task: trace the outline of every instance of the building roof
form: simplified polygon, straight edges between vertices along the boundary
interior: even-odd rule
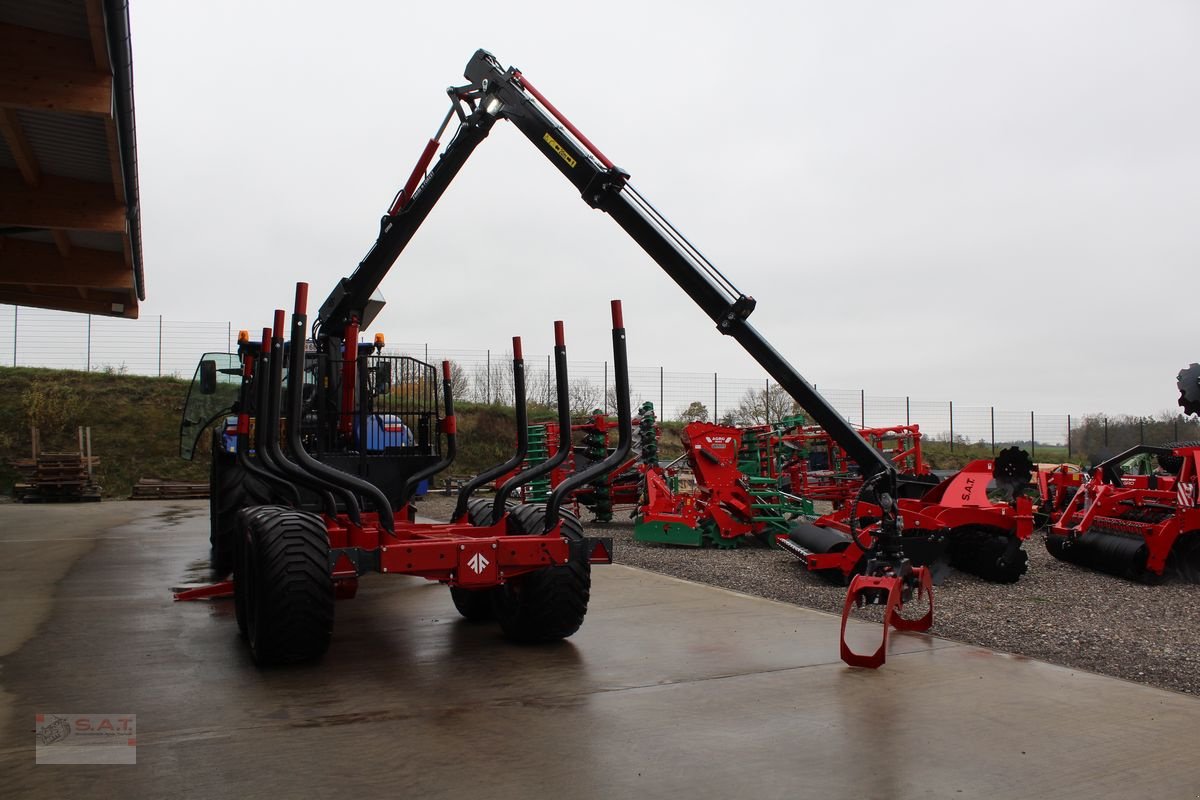
[[[128,0],[0,0],[0,303],[136,318],[139,301],[145,298],[142,259]]]

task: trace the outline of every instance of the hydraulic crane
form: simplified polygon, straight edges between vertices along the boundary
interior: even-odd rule
[[[378,238],[351,275],[342,279],[321,306],[312,327],[318,350],[333,357],[344,352],[342,386],[355,386],[353,347],[378,308],[374,298],[379,285],[472,153],[501,119],[511,122],[574,187],[588,205],[609,215],[712,320],[721,334],[734,338],[861,468],[864,480],[862,496],[880,510],[869,541],[865,571],[851,582],[846,605],[876,603],[886,605],[884,640],[872,656],[857,656],[842,641],[842,655],[850,663],[877,667],[884,659],[888,625],[926,630],[932,623],[932,596],[927,614],[919,620],[903,621],[898,612],[914,593],[931,595],[931,580],[926,568],[914,566],[904,555],[902,521],[897,509],[901,479],[891,461],[870,445],[748,321],[755,308],[754,298],[741,292],[629,182],[629,173],[615,165],[514,67],[504,68],[491,53],[479,49],[464,68],[465,84],[447,89],[452,106],[381,221]],[[440,156],[434,160],[443,137],[455,119],[458,126]],[[852,517],[850,535],[858,538]]]

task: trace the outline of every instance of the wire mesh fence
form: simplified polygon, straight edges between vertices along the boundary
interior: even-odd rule
[[[1085,417],[893,396],[870,395],[864,391],[817,386],[818,390],[843,418],[859,427],[879,427],[901,424],[918,424],[927,440],[946,442],[951,447],[996,448],[1016,444],[1048,457],[1103,458],[1135,445],[1200,439],[1200,424],[1185,418],[1097,415]],[[129,320],[0,305],[0,364],[191,378],[202,352],[231,352],[236,345],[236,331],[230,322],[167,320],[160,316]],[[775,420],[794,412],[790,399],[769,379],[667,370],[664,366],[630,367],[631,403],[653,402],[662,420],[703,419],[737,424]],[[451,360],[456,399],[479,403],[513,404],[512,352],[483,349],[443,349],[424,343],[402,343],[386,347],[385,354],[416,358],[429,363]],[[613,366],[610,362],[571,361],[569,365],[569,401],[573,412],[612,411],[616,406]],[[529,402],[553,407],[556,398],[552,355],[525,354],[527,395]]]

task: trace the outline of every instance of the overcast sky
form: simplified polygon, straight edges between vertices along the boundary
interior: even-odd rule
[[[1175,407],[1175,372],[1200,357],[1195,287],[1200,257],[1200,5],[1193,2],[766,2],[607,3],[219,2],[185,4],[139,0],[131,4],[147,298],[141,313],[177,319],[232,319],[235,326],[260,328],[274,307],[289,307],[293,281],[309,281],[315,307],[370,249],[381,216],[450,105],[444,93],[478,47],[523,70],[742,291],[760,300],[752,321],[807,379],[823,386],[1052,412],[1150,413]],[[750,377],[761,373],[609,218],[591,209],[510,124],[500,123],[472,158],[381,286],[390,305],[374,326],[392,341],[499,350],[517,333],[532,353],[549,351],[553,319],[564,318],[574,358],[603,360],[609,346],[607,300],[623,298],[633,364]]]

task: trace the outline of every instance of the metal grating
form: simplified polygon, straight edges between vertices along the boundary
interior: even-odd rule
[[[353,431],[355,441],[361,439],[356,431],[365,430],[368,452],[388,452],[411,455],[435,455],[440,452],[438,425],[440,410],[439,384],[436,369],[430,365],[409,357],[381,356],[362,354],[357,360],[356,373],[358,377],[353,408],[361,410],[346,413],[335,419],[324,419],[322,427],[330,425],[341,431]],[[332,391],[337,393],[344,361],[330,359]],[[308,380],[315,380],[315,375],[309,375]]]

